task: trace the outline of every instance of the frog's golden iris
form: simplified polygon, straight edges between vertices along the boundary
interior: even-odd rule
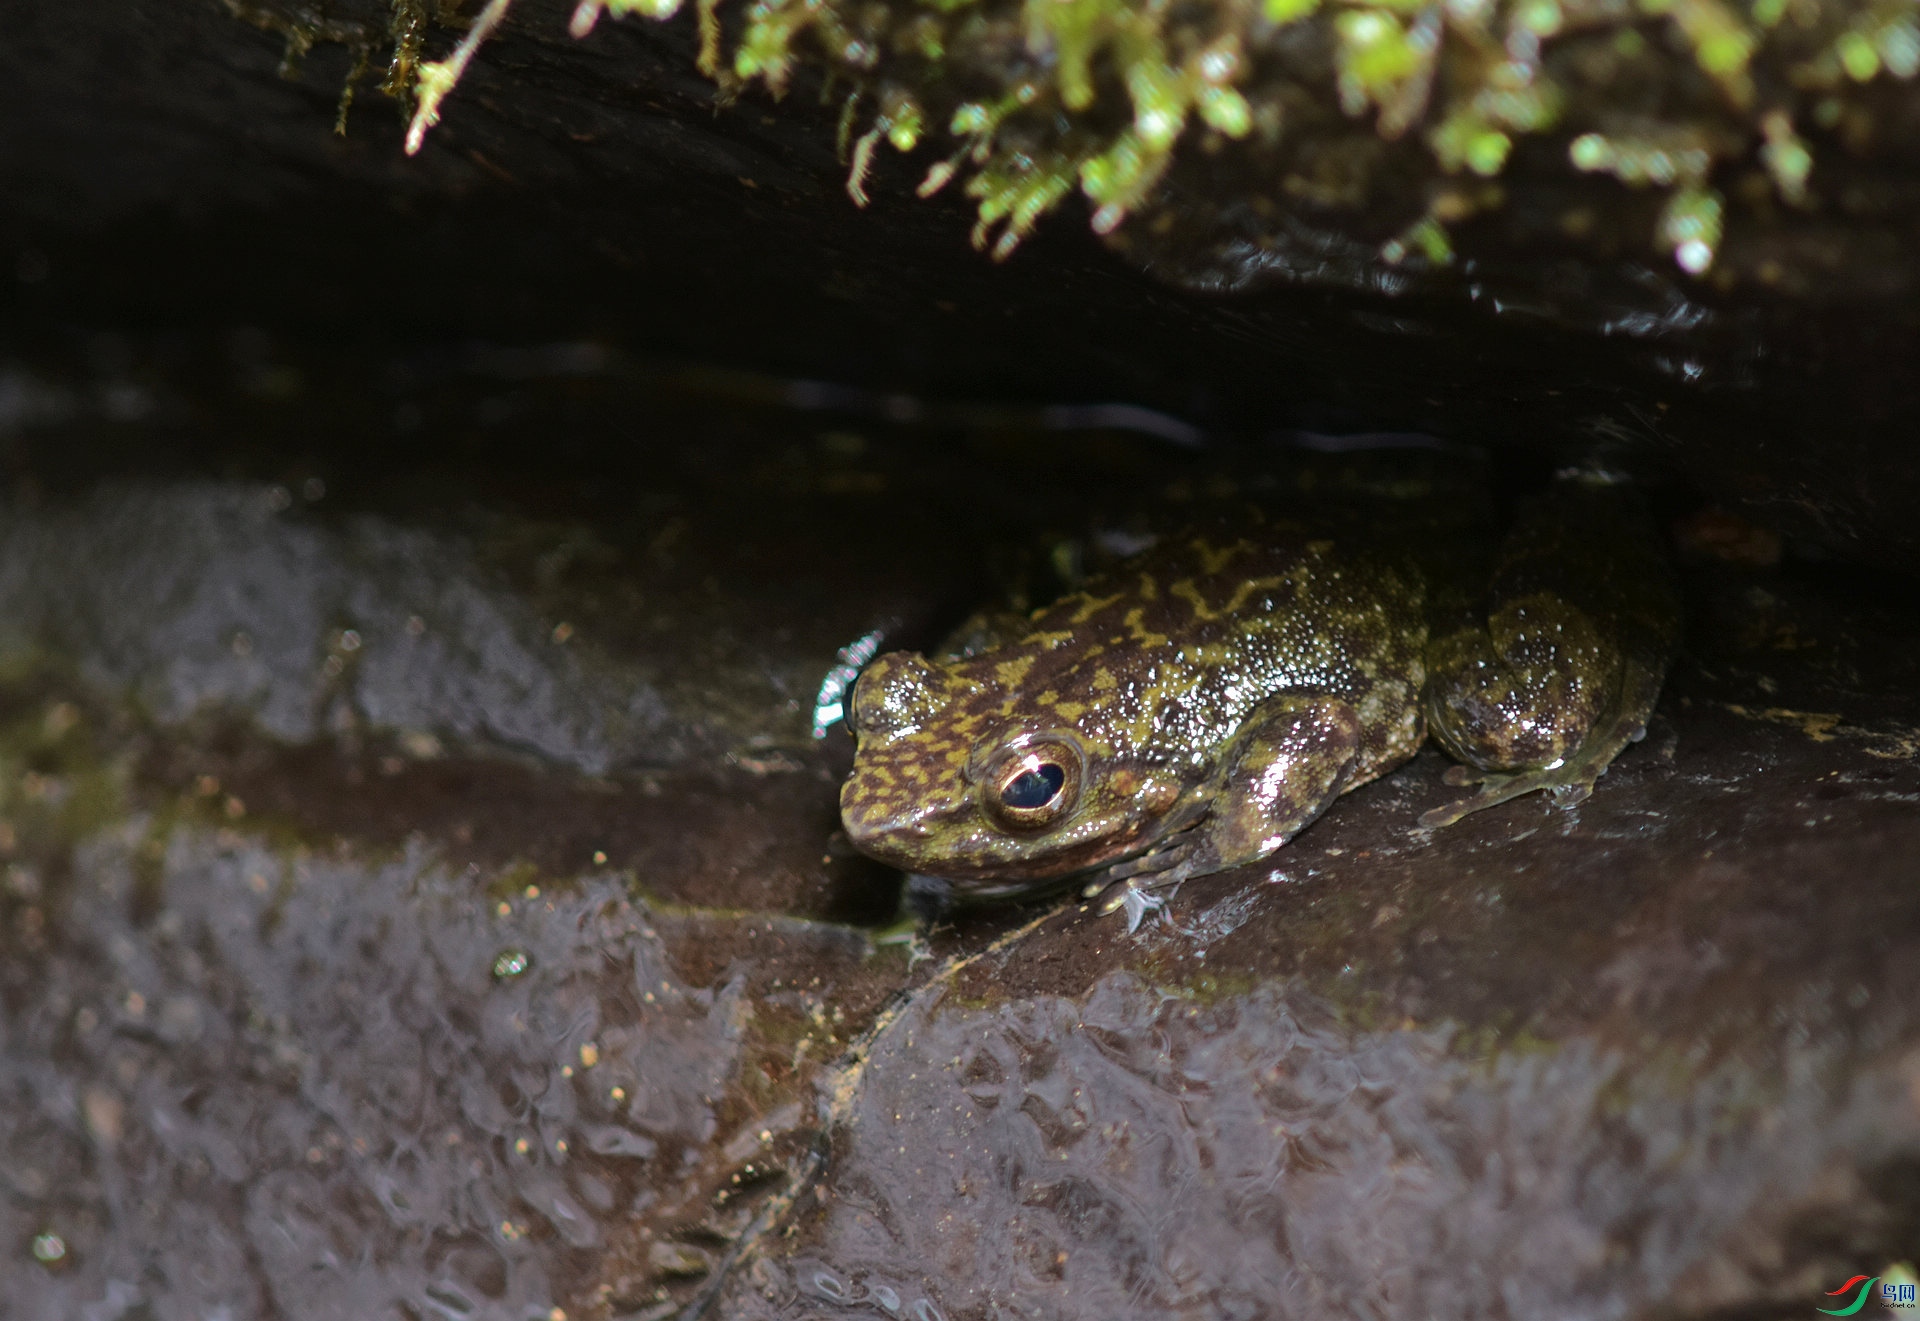
[[[979,778],[984,808],[1010,830],[1027,831],[1042,829],[1069,813],[1077,802],[1086,759],[1071,734],[1027,735],[1016,737],[995,754]]]

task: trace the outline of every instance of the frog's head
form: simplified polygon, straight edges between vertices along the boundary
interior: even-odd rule
[[[937,664],[915,654],[894,653],[878,658],[865,670],[852,695],[848,721],[858,741],[855,766],[841,793],[842,820],[851,842],[864,853],[906,871],[946,879],[956,900],[983,901],[1011,897],[1143,850],[1160,835],[1181,791],[1172,780],[1119,764],[1112,751],[1079,729],[1022,721],[1018,693],[997,682],[989,666],[965,662]]]

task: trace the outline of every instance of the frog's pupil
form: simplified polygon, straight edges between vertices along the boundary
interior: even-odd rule
[[[1065,771],[1061,766],[1051,763],[1044,763],[1025,771],[1008,783],[1001,797],[1006,806],[1017,809],[1030,809],[1043,807],[1057,795],[1065,782]]]

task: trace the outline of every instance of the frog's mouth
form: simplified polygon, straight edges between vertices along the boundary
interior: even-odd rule
[[[1156,833],[1152,838],[1134,841],[1132,847],[1113,847],[1089,863],[1062,872],[1051,868],[1026,874],[1015,874],[1016,868],[984,869],[978,873],[954,876],[934,875],[908,869],[907,901],[918,913],[931,920],[951,910],[1047,898],[1070,889],[1081,889],[1088,897],[1130,877],[1146,878],[1150,882],[1185,859],[1191,841],[1187,831],[1202,818],[1203,812],[1180,824],[1171,834]]]
[[[1050,878],[957,881],[953,879],[909,871],[907,878],[906,903],[924,920],[935,921],[954,910],[1050,897],[1074,885],[1087,873],[1076,873]]]

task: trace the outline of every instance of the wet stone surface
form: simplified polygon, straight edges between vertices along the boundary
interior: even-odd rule
[[[46,691],[10,692],[5,810],[6,1036],[0,1043],[0,1119],[9,1160],[0,1234],[11,1244],[57,1239],[61,1260],[29,1271],[11,1303],[19,1315],[443,1316],[547,1316],[557,1301],[640,1301],[709,1272],[757,1209],[741,1192],[778,1189],[785,1163],[808,1148],[815,1125],[811,1076],[863,1015],[892,992],[903,966],[855,929],[785,917],[687,908],[641,897],[629,871],[551,878],[527,862],[483,868],[426,844],[311,847],[204,778],[172,796],[139,769],[185,753]]]
[[[468,877],[407,857],[376,868],[319,858],[298,862],[212,831],[179,831],[158,866],[161,911],[139,922],[139,837],[95,840],[76,861],[82,878],[62,919],[63,953],[13,966],[32,975],[34,1004],[14,1016],[8,1044],[9,1241],[52,1227],[65,1239],[74,1270],[27,1273],[13,1303],[29,1316],[79,1316],[98,1303],[143,1301],[172,1315],[383,1316],[397,1313],[533,1315],[579,1287],[619,1239],[677,1228],[687,1198],[717,1191],[714,1162],[746,1132],[752,1156],[764,1162],[792,1145],[802,1108],[754,1057],[763,1031],[740,974],[690,987],[672,957],[683,922],[662,923],[613,881],[588,882],[554,899],[534,888],[491,906]],[[829,975],[859,961],[861,942],[840,932],[799,929],[779,933]]]
[[[601,498],[477,477],[405,512],[421,473],[305,501],[299,485],[128,472],[108,483],[21,485],[0,539],[0,1265],[6,1317],[780,1318],[1797,1317],[1851,1274],[1898,1275],[1920,1244],[1920,630],[1913,586],[1811,564],[1742,565],[1739,537],[1688,541],[1689,642],[1649,733],[1575,810],[1522,800],[1432,833],[1416,817],[1451,795],[1434,752],[1347,797],[1270,865],[1192,882],[1138,927],[1075,902],[969,916],[906,944],[884,932],[897,884],[835,843],[832,802],[846,747],[809,736],[815,692],[843,646],[888,621],[902,641],[950,621],[1016,537],[1074,530],[1117,489],[1178,494],[1206,483],[1173,455],[1097,446],[1039,479],[986,442],[958,469],[921,471],[879,433],[797,430],[781,461],[712,485],[657,467]],[[672,518],[694,568],[657,540]]]
[[[1920,1125],[1920,1056],[1913,1023],[1917,777],[1910,763],[1862,772],[1859,749],[1825,746],[1721,712],[1700,717],[1659,764],[1622,764],[1577,816],[1522,805],[1437,842],[1409,841],[1408,821],[1441,794],[1433,761],[1342,804],[1274,873],[1189,885],[1166,924],[1128,940],[1110,918],[1067,911],[901,1020],[874,1055],[829,1176],[794,1248],[737,1286],[732,1316],[812,1316],[825,1295],[867,1298],[852,1315],[879,1316],[874,1287],[931,1297],[946,1316],[1562,1316],[1790,1314],[1858,1263],[1899,1261],[1920,1239],[1912,1176]],[[1803,787],[1785,802],[1764,781],[1786,776]]]

